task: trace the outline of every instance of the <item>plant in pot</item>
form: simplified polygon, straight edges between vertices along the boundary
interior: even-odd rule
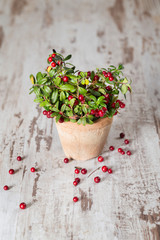
[[[46,69],[44,73],[38,72],[35,78],[31,73],[30,78],[33,85],[30,89],[30,93],[34,92],[36,95],[34,102],[39,103],[39,106],[44,108],[43,114],[47,116],[47,118],[54,118],[55,120],[61,143],[66,156],[71,159],[81,160],[85,160],[93,158],[99,155],[102,151],[104,146],[113,120],[113,116],[119,113],[119,109],[125,107],[125,104],[120,100],[118,98],[120,91],[126,99],[126,95],[127,91],[131,92],[131,88],[130,83],[126,77],[125,78],[122,71],[123,67],[121,63],[117,68],[111,64],[108,68],[98,68],[94,71],[90,71],[86,72],[77,70],[73,64],[68,62],[71,57],[71,55],[64,57],[53,49],[53,53],[49,55],[47,61],[49,65]]]

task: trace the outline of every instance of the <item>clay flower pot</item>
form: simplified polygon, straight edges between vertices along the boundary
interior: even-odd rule
[[[59,135],[62,146],[65,154],[69,159],[82,160],[87,160],[96,157],[101,154],[102,151],[106,142],[107,137],[113,120],[113,118],[105,118],[97,120],[94,124],[91,125],[87,124],[86,126],[80,125],[76,123],[68,122],[60,123],[56,123],[56,125]]]

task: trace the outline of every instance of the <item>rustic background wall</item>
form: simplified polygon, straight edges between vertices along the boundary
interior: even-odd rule
[[[85,0],[80,1],[76,0],[38,0],[0,0],[0,7],[0,161],[0,240],[51,240],[55,239],[64,240],[88,240],[93,239],[112,240],[156,240],[160,239],[160,163],[159,159],[160,115],[159,101],[160,101],[160,0],[114,0],[110,1],[102,0],[95,1]],[[76,165],[87,168],[89,173],[100,165],[95,159],[82,163],[73,162],[64,165],[63,160],[64,156],[53,120],[44,118],[41,109],[33,103],[34,96],[28,96],[30,85],[29,74],[46,68],[46,58],[53,47],[65,55],[73,53],[73,62],[79,69],[88,70],[113,64],[123,63],[125,67],[125,72],[133,81],[133,93],[128,98],[126,109],[121,111],[120,115],[115,117],[111,131],[103,153],[106,165],[112,167],[113,175],[102,176],[103,181],[96,186],[93,182],[93,176],[87,179],[84,177],[79,187],[75,188],[72,184],[74,177],[74,166]],[[125,132],[131,143],[129,147],[133,153],[131,157],[118,155],[117,151],[109,152],[108,147],[113,144],[116,148],[124,144],[118,138],[120,132]],[[18,208],[21,201],[27,202],[27,209],[23,211]],[[82,199],[74,205],[72,199],[75,194]],[[10,168],[14,168],[17,173],[12,176],[7,173]],[[20,163],[16,159],[17,155],[22,155],[25,159]],[[39,169],[36,173],[29,172],[32,165]],[[10,191],[2,190],[5,184],[9,185]]]

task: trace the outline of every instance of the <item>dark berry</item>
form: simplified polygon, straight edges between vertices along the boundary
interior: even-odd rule
[[[64,163],[68,163],[69,161],[69,159],[68,158],[64,158]]]
[[[88,71],[87,74],[88,77],[92,76],[91,75],[91,71]]]
[[[12,169],[10,169],[9,172],[9,174],[12,174],[10,175],[14,174],[14,170]]]
[[[124,133],[120,133],[120,138],[124,138],[125,134]]]
[[[99,183],[101,179],[100,180],[100,176],[99,178],[98,176],[94,178],[94,182],[97,183]]]
[[[9,188],[6,184],[3,188],[4,190],[8,190]]]
[[[23,160],[22,159],[21,156],[18,156],[17,159],[19,161]]]
[[[87,172],[87,171],[84,167],[81,171],[82,174],[86,174]]]
[[[63,123],[64,122],[64,118],[62,116],[61,118],[60,116],[59,123]]]
[[[47,111],[45,109],[43,112],[43,115],[47,115]]]
[[[125,139],[124,142],[125,144],[129,144],[129,140],[127,139]]]
[[[99,80],[99,76],[97,75],[94,76],[94,81],[98,81]]]
[[[80,182],[80,178],[75,178],[75,182],[76,180],[79,184]]]
[[[125,155],[125,151],[123,149],[121,152],[122,155]]]
[[[112,103],[111,106],[113,108],[115,108],[115,103]]]
[[[95,110],[93,108],[90,113],[92,114],[90,115],[94,115],[95,114]]]
[[[112,77],[112,73],[110,72],[108,72],[107,75],[107,77]]]
[[[109,86],[107,86],[106,89],[107,91],[111,91],[111,87]]]
[[[111,146],[110,145],[109,150],[113,151],[115,149],[113,148],[115,147]]]

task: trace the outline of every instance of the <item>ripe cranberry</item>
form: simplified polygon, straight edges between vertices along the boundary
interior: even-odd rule
[[[47,115],[47,111],[45,109],[43,112],[43,115]]]
[[[127,153],[126,151],[127,155],[131,156],[129,155],[131,155],[131,151],[127,151]]]
[[[120,138],[124,138],[125,134],[124,133],[120,133]]]
[[[115,79],[113,77],[109,77],[109,81],[113,81]]]
[[[109,94],[107,93],[103,96],[107,99],[109,98]]]
[[[52,62],[52,57],[49,57],[48,60],[50,62]]]
[[[79,184],[80,182],[80,178],[75,178],[75,182],[76,180]]]
[[[97,75],[95,75],[93,80],[96,81],[100,80],[99,79],[99,76]]]
[[[115,115],[117,115],[118,111],[117,113],[117,109],[114,114]]]
[[[118,148],[118,152],[122,153],[121,152],[124,150],[122,148]]]
[[[106,99],[105,102],[105,104],[108,104],[109,103],[109,99]]]
[[[95,114],[95,110],[93,109],[91,109],[91,113],[90,111],[91,115],[93,115]]]
[[[94,178],[94,182],[97,183],[99,183],[101,179],[100,180],[100,176],[99,178],[98,176]]]
[[[129,140],[127,139],[125,139],[124,142],[125,144],[129,144]]]
[[[108,72],[107,75],[107,77],[112,77],[112,73],[110,72]]]
[[[77,181],[73,181],[73,185],[76,186],[78,185],[78,182]]]
[[[107,91],[111,91],[111,87],[109,86],[107,86],[106,89]]]
[[[12,174],[10,175],[14,174],[14,170],[12,169],[10,169],[9,172],[9,174]]]
[[[64,82],[68,82],[69,78],[66,76],[64,76],[63,79]]]
[[[23,160],[22,159],[21,156],[18,156],[17,159],[19,161]]]
[[[35,172],[37,170],[33,167],[29,170],[31,170],[31,172]]]
[[[57,55],[53,53],[52,55],[52,59],[53,58]]]
[[[112,173],[112,169],[108,169],[108,173],[111,174]]]
[[[79,174],[80,170],[76,168],[75,171],[76,174]]]
[[[115,147],[111,146],[110,145],[109,150],[113,151],[115,149],[113,148]]]
[[[26,208],[26,204],[23,202],[22,203],[21,202],[19,206],[21,209],[25,209]]]
[[[85,99],[84,98],[81,102],[81,104],[84,104],[85,103]]]
[[[49,110],[47,113],[47,118],[51,118],[51,114],[52,114]]]
[[[69,159],[68,158],[64,158],[64,163],[68,163],[69,161]]]
[[[57,64],[60,65],[62,64],[62,61],[57,61]]]
[[[123,149],[121,152],[122,155],[125,155],[125,151]]]
[[[59,123],[63,123],[64,122],[64,118],[62,116],[61,118],[60,116]]]
[[[107,166],[103,166],[102,169],[103,172],[107,172],[108,168]]]
[[[63,115],[63,112],[60,111],[59,114],[62,115]]]
[[[69,97],[68,95],[68,99],[69,101],[74,97],[70,95]]]
[[[115,101],[117,102],[115,103],[119,103],[120,105],[121,101],[119,99]]]
[[[82,174],[86,174],[87,172],[87,171],[84,167],[81,171]]]
[[[9,188],[6,184],[3,188],[4,190],[8,190]]]
[[[115,108],[115,103],[112,103],[111,106],[113,108]]]
[[[106,71],[102,71],[103,74],[106,78],[107,76],[107,72]]]
[[[101,110],[100,109],[98,113],[100,117],[103,117],[104,116],[104,112]]]
[[[78,197],[74,197],[73,200],[75,202],[77,202],[79,200]]]
[[[88,71],[87,74],[88,77],[92,76],[91,75],[91,71]]]
[[[84,96],[83,95],[79,95],[79,97],[78,97],[80,101],[83,101],[84,100]]]
[[[52,67],[56,67],[56,63],[54,62],[52,62],[51,65]]]
[[[120,108],[125,108],[125,105],[122,101],[120,104]]]
[[[99,88],[97,87],[98,88],[94,88],[94,91],[98,91]]]
[[[77,100],[75,100],[74,105],[75,106],[79,104],[79,101]]]
[[[100,162],[104,161],[104,159],[101,155],[100,157],[99,155],[98,160]]]
[[[102,111],[105,113],[107,110],[107,108],[106,107],[102,107]]]

